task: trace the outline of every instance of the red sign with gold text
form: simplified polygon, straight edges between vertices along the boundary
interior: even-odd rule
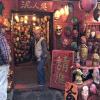
[[[58,89],[64,90],[66,81],[69,82],[71,81],[71,66],[73,65],[74,57],[74,52],[73,51],[59,50],[53,50],[52,55],[52,60],[51,71],[50,86],[50,87]]]
[[[42,11],[47,11],[52,12],[53,8],[52,9],[53,5],[53,2],[52,1],[42,0],[18,0],[18,9],[21,10],[30,10],[39,11],[37,10]]]

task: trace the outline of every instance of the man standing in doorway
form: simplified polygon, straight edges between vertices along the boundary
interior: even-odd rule
[[[38,77],[38,81],[39,85],[40,85],[44,86],[45,84],[45,62],[47,58],[47,53],[48,53],[46,41],[44,37],[42,35],[41,31],[41,27],[40,26],[36,26],[34,31],[35,33],[35,39],[36,37],[35,46],[35,55],[37,59],[38,63],[37,70]]]
[[[8,81],[7,77],[9,69],[10,54],[10,48],[5,37],[5,30],[3,25],[0,25],[0,100],[7,100],[7,91]]]

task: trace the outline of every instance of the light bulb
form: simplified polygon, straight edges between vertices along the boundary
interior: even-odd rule
[[[35,21],[36,21],[36,15],[33,15],[32,20]]]
[[[68,16],[69,14],[69,9],[68,5],[64,7],[64,14]]]
[[[65,12],[64,9],[65,8],[61,8],[60,10],[60,14],[63,15],[64,15]]]
[[[56,10],[55,14],[54,12],[54,17],[55,19],[59,19],[60,17],[60,11],[58,10]]]
[[[15,15],[15,19],[18,23],[19,21],[19,16],[17,15]]]
[[[24,16],[24,19],[28,20],[28,16],[26,16],[28,15]]]

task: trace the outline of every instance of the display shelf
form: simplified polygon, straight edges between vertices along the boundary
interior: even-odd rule
[[[99,67],[91,67],[83,66],[85,67],[81,67],[81,69],[88,69],[89,70],[97,68],[100,69],[100,65]]]
[[[9,92],[13,90],[14,84],[14,71],[12,67],[10,66],[9,72],[8,75],[8,85],[7,92]]]
[[[83,82],[83,84],[78,84],[74,83],[77,85],[78,89],[80,89],[84,86],[87,85],[88,86],[93,83],[93,80],[91,79],[88,80]]]

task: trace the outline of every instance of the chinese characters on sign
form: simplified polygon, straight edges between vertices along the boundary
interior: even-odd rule
[[[32,9],[37,10],[42,10],[47,11],[51,9],[52,7],[52,5],[53,3],[49,1],[41,0],[33,0],[35,1],[31,0],[18,0],[18,8],[22,10],[26,9],[29,10],[34,10]]]
[[[21,0],[19,1],[20,7],[20,9],[26,9],[37,8],[38,10],[37,2],[34,4],[35,3],[31,1],[33,0]]]
[[[73,60],[74,56],[74,53],[71,51],[58,50],[54,50],[52,53],[52,66],[50,67],[52,67],[51,71],[50,86],[51,87],[59,89],[64,89],[64,88],[66,81],[71,81],[71,68],[70,67],[72,66],[73,62],[74,58]]]

